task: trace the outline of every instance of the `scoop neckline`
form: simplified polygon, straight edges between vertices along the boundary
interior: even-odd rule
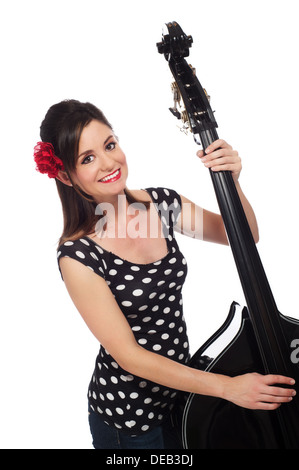
[[[84,240],[90,241],[97,247],[98,247],[104,252],[124,262],[137,266],[143,266],[158,265],[162,263],[166,258],[168,258],[171,253],[169,245],[170,240],[169,242],[168,236],[167,238],[165,238],[168,251],[167,252],[163,257],[155,261],[148,263],[139,263],[128,260],[122,257],[111,251],[107,250],[104,248],[98,243],[88,236],[81,237],[81,239],[86,239]]]
[[[95,246],[97,246],[106,253],[115,257],[119,259],[124,262],[137,266],[143,266],[158,265],[162,263],[168,256],[172,254],[171,252],[170,241],[168,237],[165,237],[167,252],[163,257],[153,262],[149,263],[135,263],[131,261],[127,260],[104,248],[98,243],[88,236],[86,236],[82,238],[84,238],[90,240],[94,243]],[[149,188],[142,188],[142,191],[146,192],[149,195],[150,199],[155,206],[157,211],[158,216],[160,219],[161,224],[163,225],[163,222],[156,206],[157,202],[155,201],[154,200],[150,192]]]

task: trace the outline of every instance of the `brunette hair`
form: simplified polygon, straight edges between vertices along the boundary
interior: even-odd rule
[[[82,103],[76,100],[65,100],[50,107],[40,127],[40,136],[42,141],[51,143],[54,147],[55,155],[61,159],[65,170],[71,181],[70,173],[75,170],[79,146],[79,141],[83,130],[92,120],[96,120],[106,125],[113,131],[112,125],[108,121],[103,112],[91,103]],[[67,240],[79,238],[92,232],[99,218],[95,213],[97,203],[93,200],[91,196],[85,193],[77,185],[69,186],[63,183],[56,178],[56,184],[62,205],[64,225],[62,234],[59,241],[60,244]],[[125,193],[129,202],[137,202],[126,188]]]

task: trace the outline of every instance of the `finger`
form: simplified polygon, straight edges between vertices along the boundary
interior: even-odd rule
[[[281,405],[281,403],[273,404],[275,403],[270,403],[258,402],[254,408],[253,406],[253,409],[269,411],[272,411],[278,409]]]
[[[210,168],[211,170],[212,171],[216,173],[217,172],[225,171],[233,173],[234,173],[238,171],[231,165],[223,165],[219,166],[214,166]]]
[[[276,387],[272,386],[267,386],[267,388],[261,392],[270,396],[280,397],[284,397],[288,398],[289,397],[293,397],[296,395],[296,391],[293,389]]]
[[[219,163],[218,161],[216,162],[211,162],[205,163],[205,165],[206,167],[211,169],[213,172],[222,171],[230,171],[234,173],[236,172],[240,172],[241,170],[239,164],[233,163]]]
[[[205,151],[206,153],[210,153],[220,148],[232,148],[225,140],[221,139],[218,139],[215,141],[206,148]]]
[[[207,162],[208,161],[214,160],[218,158],[228,158],[235,161],[240,160],[240,158],[237,151],[235,151],[231,149],[226,149],[222,148],[216,150],[211,153],[204,155],[204,156]]]
[[[220,165],[226,163],[231,163],[235,164],[236,163],[240,163],[241,160],[237,157],[233,155],[214,155],[214,153],[204,158],[202,158],[201,161],[205,162],[210,165],[216,165],[214,164]]]
[[[200,158],[204,157],[204,151],[202,150],[198,150],[200,151],[197,151],[196,155]]]
[[[263,402],[272,403],[287,403],[291,401],[292,401],[293,397],[291,396],[275,396],[271,394],[263,394],[261,398],[262,403]]]
[[[268,385],[280,384],[293,385],[295,384],[295,380],[292,378],[280,375],[277,375],[269,374],[264,376],[264,383]]]

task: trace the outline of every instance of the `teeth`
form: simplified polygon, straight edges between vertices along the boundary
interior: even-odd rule
[[[116,170],[114,173],[108,176],[101,179],[100,181],[106,182],[115,177],[120,173],[120,170]]]

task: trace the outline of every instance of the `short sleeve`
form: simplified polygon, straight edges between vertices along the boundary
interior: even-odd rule
[[[59,265],[59,260],[63,257],[68,257],[76,260],[80,262],[100,276],[105,278],[105,263],[102,257],[103,255],[103,251],[100,246],[93,243],[85,237],[72,241],[67,241],[58,247],[57,253],[58,267]],[[61,273],[60,266],[59,268]]]
[[[155,188],[147,188],[146,191],[151,195],[152,199],[156,206],[162,220],[166,226],[172,229],[174,225],[176,225],[179,216],[181,212],[181,198],[179,194],[175,190],[167,188],[161,187]]]

